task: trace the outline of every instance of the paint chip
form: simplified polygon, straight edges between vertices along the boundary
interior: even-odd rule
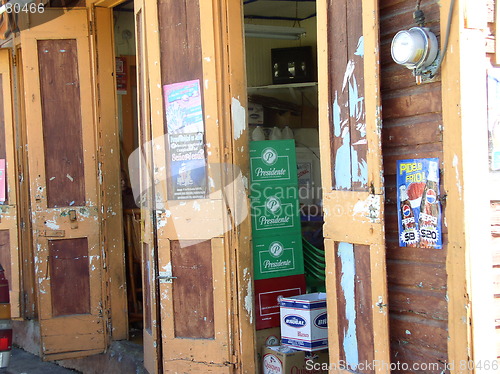
[[[66,176],[72,183],[74,180],[74,179],[71,175],[67,174]]]
[[[231,109],[231,114],[233,123],[234,133],[234,140],[238,140],[241,136],[246,128],[246,110],[236,98],[232,98]]]

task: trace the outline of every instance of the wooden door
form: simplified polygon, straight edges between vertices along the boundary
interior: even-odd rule
[[[159,327],[159,320],[157,298],[157,246],[155,229],[154,198],[155,194],[153,189],[152,136],[150,108],[147,57],[147,41],[145,37],[145,17],[144,0],[135,0],[134,5],[136,34],[137,82],[137,95],[139,147],[131,155],[129,162],[129,169],[135,196],[140,196],[141,220],[142,277],[144,325],[143,329],[144,365],[147,371],[151,374],[161,372],[160,366],[161,362],[161,349]]]
[[[157,283],[151,283],[151,287],[157,287],[160,313],[162,360],[163,371],[168,373],[201,372],[227,373],[233,372],[240,353],[247,350],[252,352],[248,365],[253,373],[253,333],[249,329],[252,317],[251,280],[248,265],[244,271],[246,278],[240,287],[241,299],[237,293],[236,279],[239,274],[236,263],[237,245],[230,247],[232,238],[236,233],[228,228],[235,220],[235,210],[227,207],[235,196],[228,196],[228,190],[234,188],[234,169],[224,163],[231,152],[233,131],[225,144],[227,115],[231,116],[233,103],[241,128],[237,129],[235,139],[244,141],[245,108],[225,96],[229,80],[224,82],[227,64],[220,56],[228,51],[220,44],[224,34],[221,18],[224,1],[186,1],[168,0],[144,2],[147,48],[147,58],[151,112],[155,219],[155,231],[157,238]],[[175,127],[176,109],[189,110],[189,129],[183,125]],[[247,346],[238,347],[241,329],[237,328],[238,318],[247,321],[244,326],[251,343]],[[234,34],[239,43],[234,46],[242,51],[241,1],[230,1],[239,8],[238,18],[239,32]],[[239,58],[241,66],[235,76],[243,77],[243,59]],[[175,102],[182,96],[190,106]],[[237,96],[245,106],[246,96]],[[188,147],[178,150],[182,143],[189,143]],[[197,162],[179,162],[179,158]],[[240,300],[246,300],[245,306],[239,305]],[[189,158],[182,158],[189,153]]]
[[[330,363],[345,363],[339,366],[339,372],[374,373],[389,372],[388,307],[386,279],[384,225],[384,194],[381,147],[381,126],[379,72],[378,12],[376,0],[318,0],[318,39],[319,83],[320,127],[323,197],[325,220],[324,230],[327,267],[327,284]],[[378,361],[378,366],[368,365]]]
[[[11,317],[20,317],[21,308],[20,301],[20,279],[18,233],[18,223],[17,172],[17,161],[15,157],[15,135],[13,123],[12,90],[12,77],[11,73],[12,59],[10,50],[3,48],[0,52],[0,263],[5,271],[5,275],[9,282],[11,313]],[[2,313],[2,319],[6,316]]]
[[[49,14],[47,9],[43,16],[53,20],[21,32],[23,71],[25,94],[26,126],[29,177],[33,232],[35,273],[43,355],[45,359],[58,359],[81,356],[103,352],[106,346],[106,307],[103,300],[102,268],[104,263],[101,242],[101,211],[98,191],[99,175],[97,162],[93,91],[87,10],[73,10],[58,17]]]

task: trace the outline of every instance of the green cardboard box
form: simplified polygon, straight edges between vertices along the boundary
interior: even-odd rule
[[[295,275],[304,274],[304,264],[301,235],[300,232],[279,236],[274,236],[257,237],[253,238],[254,274],[256,280]]]
[[[253,234],[253,238],[272,235],[281,235],[291,231],[295,232],[300,232],[300,222],[298,198],[298,188],[295,186],[269,186],[261,190],[252,188],[251,197],[251,213]]]
[[[295,145],[295,140],[276,140],[272,141],[254,141],[250,142],[250,160],[251,182],[257,189],[261,185],[266,186],[272,184],[278,184],[297,185],[297,169]]]

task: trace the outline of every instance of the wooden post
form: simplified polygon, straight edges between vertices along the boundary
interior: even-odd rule
[[[494,358],[492,303],[491,253],[489,249],[489,202],[484,183],[488,181],[488,172],[486,100],[486,56],[483,31],[462,27],[466,24],[477,25],[475,21],[466,22],[465,3],[457,2],[453,14],[448,50],[442,66],[443,134],[444,160],[444,188],[447,195],[445,224],[448,228],[449,241],[447,262],[449,327],[448,358],[451,373],[467,373],[472,372],[473,363],[485,362]],[[446,0],[441,3],[441,46],[444,41],[451,0]],[[484,368],[476,368],[475,373],[490,372]]]

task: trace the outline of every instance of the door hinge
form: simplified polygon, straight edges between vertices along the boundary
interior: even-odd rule
[[[94,35],[94,26],[93,21],[90,21],[89,24],[89,33],[90,35]]]
[[[173,279],[177,279],[177,277],[173,276],[172,275],[170,270],[170,272],[164,271],[166,272],[159,272],[159,274],[156,279],[159,280],[160,283],[172,283]]]
[[[17,57],[16,55],[12,55],[12,64],[13,66],[17,66]]]

